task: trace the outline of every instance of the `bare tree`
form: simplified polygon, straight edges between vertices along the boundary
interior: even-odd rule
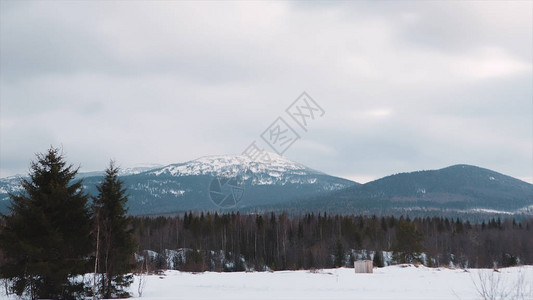
[[[94,267],[93,286],[92,290],[93,294],[93,300],[94,300],[98,299],[98,290],[97,286],[98,286],[97,282],[98,270],[99,257],[100,253],[99,254],[100,234],[100,224],[98,220],[98,210],[95,211],[95,216],[97,228],[96,246],[95,263]]]
[[[143,258],[143,261],[141,265],[141,270],[139,274],[138,275],[138,285],[137,290],[139,297],[142,297],[144,289],[146,285],[146,277],[148,273],[148,267],[146,262],[146,258]]]
[[[511,299],[524,300],[531,299],[531,294],[533,287],[530,286],[530,281],[526,279],[526,274],[521,267],[514,278],[507,276],[508,274],[499,271],[495,269],[493,270],[478,270],[477,277],[472,279],[477,292],[482,299],[487,300],[496,300]]]

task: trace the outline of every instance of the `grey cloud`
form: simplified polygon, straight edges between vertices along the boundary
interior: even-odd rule
[[[102,169],[111,157],[125,166],[141,163],[175,163],[202,155],[241,152],[305,89],[326,109],[326,115],[287,154],[292,159],[332,174],[361,174],[377,177],[393,172],[441,167],[456,163],[472,163],[520,177],[533,177],[531,166],[532,109],[531,30],[532,17],[526,10],[532,4],[512,4],[525,12],[514,15],[516,7],[498,9],[500,3],[414,2],[275,2],[271,3],[157,2],[58,2],[30,1],[18,3],[2,1],[0,35],[1,78],[0,82],[1,120],[0,168],[2,175],[26,170],[34,152],[44,151],[50,144],[63,144],[69,158],[80,163],[87,170]]]

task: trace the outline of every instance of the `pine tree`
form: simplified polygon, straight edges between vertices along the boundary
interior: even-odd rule
[[[84,193],[81,180],[73,182],[78,170],[66,164],[58,149],[52,148],[45,154],[38,154],[36,161],[31,164],[29,179],[23,179],[21,183],[24,191],[19,195],[11,195],[10,214],[2,216],[5,225],[0,234],[0,246],[6,259],[5,263],[0,267],[0,277],[12,279],[12,289],[16,294],[21,295],[26,292],[32,298],[71,299],[80,297],[83,290],[83,283],[74,283],[73,277],[89,271],[89,255],[91,251],[90,222],[90,212],[87,206],[88,196]]]
[[[105,176],[101,184],[97,187],[99,194],[94,200],[93,207],[94,214],[98,248],[97,259],[97,273],[101,274],[98,290],[101,295],[106,298],[125,297],[129,296],[125,289],[132,283],[133,277],[127,274],[134,268],[132,260],[135,249],[135,243],[130,224],[130,218],[126,216],[127,210],[125,207],[127,200],[126,192],[122,185],[124,184],[118,177],[119,170],[112,161],[109,167],[106,171]]]

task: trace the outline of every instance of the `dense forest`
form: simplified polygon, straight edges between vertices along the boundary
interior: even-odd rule
[[[139,265],[152,270],[168,268],[191,271],[219,271],[274,270],[325,268],[339,266],[353,266],[353,259],[373,259],[375,265],[381,266],[385,263],[421,263],[428,266],[491,267],[533,263],[533,218],[518,222],[513,219],[493,219],[486,223],[473,224],[456,219],[438,218],[408,218],[329,215],[325,213],[290,216],[286,214],[247,214],[187,213],[181,216],[167,217],[138,217],[131,220],[138,245],[137,258]]]

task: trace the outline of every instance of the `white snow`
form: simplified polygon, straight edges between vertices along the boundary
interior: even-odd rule
[[[305,166],[299,164],[291,161],[283,157],[273,153],[268,153],[271,161],[259,160],[253,160],[245,155],[229,155],[209,156],[203,157],[181,164],[170,165],[160,169],[150,172],[156,175],[167,174],[174,176],[207,175],[218,175],[222,174],[234,176],[246,170],[249,170],[254,173],[264,172],[273,177],[279,177],[283,174],[289,171],[304,173],[308,170]]]
[[[137,164],[137,165],[133,167],[123,168],[119,169],[119,174],[120,176],[124,176],[138,174],[162,167],[163,166],[159,164],[148,163],[144,164]]]
[[[522,295],[517,299],[533,299],[533,266],[517,267],[501,269],[497,273],[489,269],[470,269],[466,271],[462,269],[430,268],[419,266],[395,266],[374,269],[374,274],[355,274],[353,269],[344,268],[313,271],[246,272],[226,273],[207,272],[203,273],[193,273],[174,271],[167,271],[162,275],[147,275],[142,299],[151,300],[176,299],[369,299],[480,299],[475,285],[493,276],[499,280],[500,290],[508,290],[511,295],[515,292],[517,283],[522,279]],[[137,298],[138,276],[130,288],[133,296]]]
[[[166,271],[161,275],[149,275],[143,278],[145,282],[142,298],[138,295],[139,276],[135,276],[134,283],[128,288],[134,298],[148,300],[187,299],[326,299],[481,299],[478,290],[483,283],[494,288],[496,294],[506,293],[505,299],[533,299],[533,266],[525,266],[499,269],[496,273],[493,269],[472,269],[428,268],[423,266],[403,265],[396,265],[383,268],[374,268],[373,274],[355,274],[354,269],[345,268],[308,271],[248,272],[220,273],[213,272],[195,273],[175,271]],[[8,298],[0,288],[0,298],[14,300],[19,299],[11,294]],[[91,279],[93,275],[84,277]]]
[[[252,185],[284,185],[288,183],[295,184],[313,185],[320,181],[317,176],[324,174],[287,159],[277,154],[268,152],[270,160],[264,160],[262,159],[254,160],[245,155],[229,155],[207,156],[183,163],[170,165],[157,169],[152,169],[149,173],[157,176],[164,175],[168,175],[177,177],[182,176],[196,176],[200,175],[233,177],[240,176],[245,182],[249,182]],[[335,183],[325,183],[323,188],[327,190],[335,190],[345,187],[346,185]]]
[[[529,213],[533,213],[533,205],[528,205],[530,206],[526,206],[520,209],[516,210],[517,213],[522,213],[526,214]]]
[[[477,208],[475,209],[471,209],[466,211],[469,212],[475,212],[491,214],[502,214],[511,215],[514,213],[512,212],[504,211],[491,209]]]
[[[184,194],[185,192],[185,190],[175,190],[171,189],[170,191],[169,189],[169,193],[170,193],[176,196],[180,196]]]

